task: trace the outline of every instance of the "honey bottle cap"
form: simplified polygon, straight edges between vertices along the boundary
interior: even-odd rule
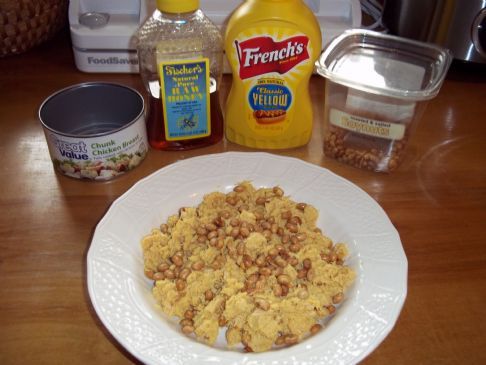
[[[192,12],[198,9],[200,1],[198,0],[157,0],[157,10],[168,13],[183,13]]]

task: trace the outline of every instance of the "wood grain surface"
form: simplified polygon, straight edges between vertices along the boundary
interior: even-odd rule
[[[43,131],[37,117],[38,107],[45,98],[57,90],[73,84],[96,80],[118,82],[144,91],[138,75],[122,74],[89,74],[78,71],[74,64],[68,32],[64,30],[54,39],[22,55],[0,59],[0,286],[0,364],[123,364],[138,363],[110,334],[97,317],[90,301],[86,286],[86,255],[95,226],[112,202],[140,179],[175,161],[205,154],[248,149],[224,141],[210,147],[186,152],[163,152],[151,150],[141,166],[122,177],[108,183],[88,183],[60,176],[53,171]],[[312,139],[306,147],[274,152],[296,157],[331,170],[361,187],[382,206],[399,232],[409,263],[408,297],[396,326],[378,348],[364,360],[363,364],[486,364],[486,74],[483,68],[466,65],[454,65],[438,97],[432,100],[413,138],[404,164],[393,174],[376,174],[346,166],[325,157],[322,151],[322,125],[325,81],[317,76],[313,77],[311,84],[315,121]],[[232,79],[226,76],[223,87],[223,99]]]

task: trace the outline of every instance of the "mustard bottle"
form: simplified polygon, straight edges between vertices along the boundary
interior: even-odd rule
[[[283,149],[305,145],[311,137],[313,120],[312,106],[309,91],[309,81],[316,60],[321,51],[321,31],[315,16],[302,0],[247,0],[235,10],[230,18],[225,33],[225,51],[232,70],[233,80],[225,110],[226,136],[229,141],[249,147],[261,149]]]

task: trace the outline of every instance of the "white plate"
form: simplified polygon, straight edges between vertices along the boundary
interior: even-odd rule
[[[357,186],[321,167],[295,159],[264,153],[225,153],[192,158],[169,165],[137,183],[114,203],[96,228],[87,259],[87,278],[90,298],[99,317],[115,338],[136,357],[147,364],[222,364],[256,364],[260,365],[291,364],[295,365],[314,364],[352,364],[361,360],[379,345],[394,326],[405,300],[407,287],[407,261],[398,234],[386,214],[374,200]],[[204,194],[217,190],[228,193],[237,182],[250,179],[256,187],[280,185],[294,200],[311,203],[320,210],[318,225],[335,242],[347,242],[351,257],[346,261],[357,273],[356,282],[347,293],[347,299],[323,331],[295,346],[259,354],[245,353],[210,347],[182,335],[177,327],[156,308],[151,292],[152,282],[144,277],[142,254],[140,243],[142,237],[184,206],[194,206],[200,203]]]

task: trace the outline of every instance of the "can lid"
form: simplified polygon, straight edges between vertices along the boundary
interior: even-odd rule
[[[182,13],[191,12],[197,10],[199,7],[200,0],[157,0],[157,9],[164,12],[169,13]]]
[[[352,88],[374,94],[416,101],[430,99],[437,95],[446,75],[452,59],[450,51],[439,46],[363,29],[354,29],[346,31],[334,39],[316,62],[317,72],[331,81]]]

